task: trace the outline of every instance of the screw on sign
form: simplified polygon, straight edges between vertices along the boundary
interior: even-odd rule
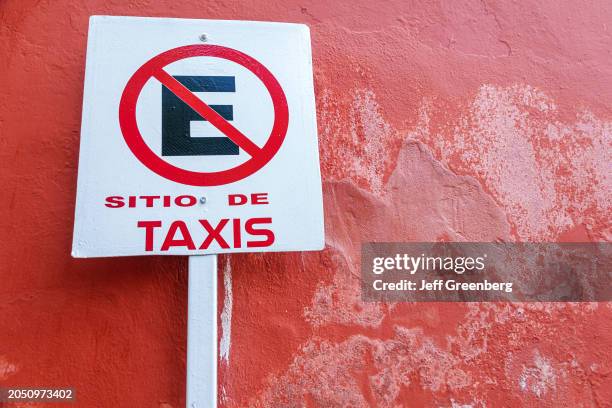
[[[238,181],[252,174],[267,164],[279,150],[285,138],[288,126],[289,114],[286,97],[279,83],[270,71],[255,59],[241,52],[231,48],[213,45],[190,45],[172,49],[156,56],[144,64],[130,79],[125,88],[121,98],[119,110],[119,120],[124,139],[135,156],[147,167],[159,175],[173,181],[194,186],[216,186]],[[155,78],[203,118],[207,120],[250,156],[249,160],[233,168],[216,172],[199,172],[183,169],[168,163],[151,150],[144,140],[138,128],[136,117],[136,104],[144,86],[150,78]],[[165,66],[182,59],[205,56],[225,59],[241,65],[249,70],[261,80],[270,94],[274,110],[274,120],[272,130],[266,143],[261,149],[215,110],[200,99],[178,80],[164,70]]]

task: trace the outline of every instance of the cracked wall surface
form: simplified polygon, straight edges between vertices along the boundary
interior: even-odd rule
[[[0,146],[2,231],[0,273],[0,385],[74,386],[80,407],[184,407],[186,323],[186,258],[158,257],[74,260],[70,256],[88,15],[101,14],[306,22],[311,28],[326,225],[326,249],[319,253],[223,255],[219,263],[219,398],[223,407],[607,407],[612,399],[612,306],[608,303],[453,304],[365,303],[360,299],[359,256],[361,241],[611,241],[612,127],[612,5],[608,2],[533,1],[292,1],[152,1],[1,0],[0,5]]]

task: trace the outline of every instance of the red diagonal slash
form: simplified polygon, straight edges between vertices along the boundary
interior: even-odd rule
[[[208,121],[216,128],[224,134],[240,147],[248,153],[251,157],[255,157],[261,153],[261,149],[247,137],[188,89],[172,76],[162,69],[158,69],[153,75],[160,82],[184,102],[197,112],[200,116]]]

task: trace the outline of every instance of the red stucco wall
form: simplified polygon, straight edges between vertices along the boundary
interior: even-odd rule
[[[358,269],[360,241],[497,240],[610,240],[612,100],[612,4],[605,1],[347,1],[152,1],[0,0],[0,223],[2,232],[0,270],[0,385],[75,386],[82,407],[184,407],[186,307],[186,258],[168,257],[78,260],[70,258],[87,22],[90,14],[106,14],[302,22],[311,26],[325,202],[327,245],[322,253],[271,254],[226,256],[220,259],[220,399],[225,407],[390,407],[611,406],[612,309],[609,304],[365,304],[360,301]]]

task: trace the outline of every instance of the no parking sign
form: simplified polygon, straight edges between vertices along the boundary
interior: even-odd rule
[[[309,32],[306,26],[294,24],[95,16],[91,18],[88,44],[73,251],[75,257],[165,254],[191,255],[236,252],[311,250],[322,249],[324,243],[322,197],[319,165]]]

